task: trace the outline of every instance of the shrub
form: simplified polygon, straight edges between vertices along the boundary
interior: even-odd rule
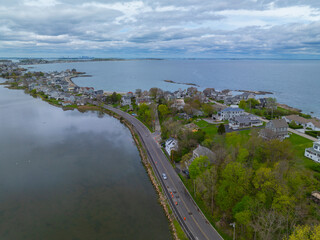
[[[290,128],[295,129],[302,129],[303,127],[303,126],[296,124],[295,120],[294,122],[293,120],[289,125]]]
[[[319,173],[320,173],[320,165],[313,165],[309,166],[310,169]]]
[[[305,133],[313,137],[318,138],[316,137],[320,136],[320,131],[306,131]]]

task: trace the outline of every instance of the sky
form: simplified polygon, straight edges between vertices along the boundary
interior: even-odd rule
[[[89,1],[85,0],[0,0],[0,57],[76,57],[81,56],[102,57],[137,58],[258,58],[295,59],[320,59],[320,0],[160,0],[134,0],[130,1],[104,0]]]

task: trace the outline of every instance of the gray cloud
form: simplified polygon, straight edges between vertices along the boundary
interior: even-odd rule
[[[283,56],[300,57],[320,56],[320,2],[316,0],[242,0],[201,0],[154,1],[149,0],[141,1],[107,1],[97,0],[93,1],[77,0],[16,0],[6,1],[0,0],[0,51],[2,55],[12,56],[20,54],[30,55],[34,53],[49,54],[61,54],[65,52],[75,55],[80,55],[84,53],[91,55],[112,54],[116,56],[145,56],[206,57],[236,56],[240,57],[253,56],[258,57],[262,56],[279,57]]]

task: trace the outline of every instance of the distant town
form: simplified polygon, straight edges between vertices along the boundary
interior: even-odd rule
[[[269,236],[278,236],[279,232],[287,234],[291,231],[284,222],[298,221],[302,223],[315,220],[315,217],[299,216],[301,210],[310,213],[315,210],[311,208],[320,202],[319,186],[320,174],[320,167],[306,162],[306,158],[313,160],[315,164],[320,163],[320,120],[291,107],[278,103],[275,98],[262,96],[268,92],[243,91],[235,93],[230,90],[217,91],[214,87],[200,91],[194,86],[172,92],[154,88],[147,90],[137,89],[131,92],[124,93],[108,92],[90,87],[78,87],[71,79],[85,74],[73,69],[57,72],[31,72],[23,68],[23,64],[38,64],[43,62],[29,60],[18,63],[7,61],[0,61],[0,76],[6,80],[5,84],[11,89],[23,89],[27,93],[64,109],[97,110],[108,104],[137,118],[149,128],[158,144],[163,147],[163,150],[190,192],[204,207],[203,211],[210,213],[213,224],[230,236],[229,221],[235,221],[244,229],[240,234],[243,238],[257,232],[261,239],[273,239],[264,237],[268,231]],[[293,181],[295,174],[302,175],[299,189],[295,188]],[[263,216],[270,216],[269,225],[256,221]],[[237,170],[236,176],[230,175],[233,169]],[[256,213],[253,206],[260,206]],[[308,199],[310,205],[302,205]],[[303,210],[294,208],[298,204]],[[230,199],[226,200],[228,194]]]

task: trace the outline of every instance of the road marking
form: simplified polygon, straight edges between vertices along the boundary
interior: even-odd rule
[[[203,232],[202,228],[200,227],[198,223],[195,219],[193,215],[191,215],[191,217],[202,233],[206,239],[210,240],[207,235]],[[152,148],[155,152],[158,158],[161,160],[161,159],[158,153],[154,147],[152,143],[151,142],[151,146]],[[187,206],[182,197],[181,199],[184,205],[188,212],[192,212],[190,210]],[[170,179],[176,190],[177,189],[178,189],[175,184],[173,180],[170,175],[169,173],[168,176]],[[160,161],[162,166],[163,166],[163,167],[167,172],[167,173],[169,172],[162,162],[163,161]]]
[[[146,137],[150,136],[148,134],[149,130],[138,120],[136,118],[132,118],[136,121],[136,128],[139,126],[144,134],[146,131],[147,133]],[[132,116],[119,110],[112,108],[108,110],[110,110],[115,112],[124,117],[127,115],[127,120],[130,120],[130,116],[131,118]],[[209,240],[208,236],[204,233],[198,223],[193,216],[192,214],[191,217],[193,220],[205,237],[205,238]],[[155,152],[158,158],[161,160],[161,158],[158,153],[154,146],[151,141],[151,143],[150,143],[152,148]],[[175,184],[170,175],[169,173],[168,175],[172,183],[176,189],[178,189],[177,188]],[[189,213],[190,211],[183,199],[181,198],[182,201],[186,209],[187,209]],[[169,172],[168,170],[164,165],[162,161],[160,161],[162,166],[167,172],[167,173]],[[192,229],[192,226],[190,226],[188,227]],[[145,147],[147,147],[146,143],[145,142]],[[131,121],[134,126],[133,122],[135,121]],[[216,231],[214,228],[213,229],[216,233]],[[186,219],[184,216],[184,220],[186,220]],[[152,159],[152,158],[150,159],[154,162]],[[196,239],[199,239],[196,237],[195,235]],[[157,144],[156,142],[153,143]],[[219,233],[218,236],[220,236]],[[161,149],[160,150],[161,152]],[[159,169],[158,170],[159,172]]]

